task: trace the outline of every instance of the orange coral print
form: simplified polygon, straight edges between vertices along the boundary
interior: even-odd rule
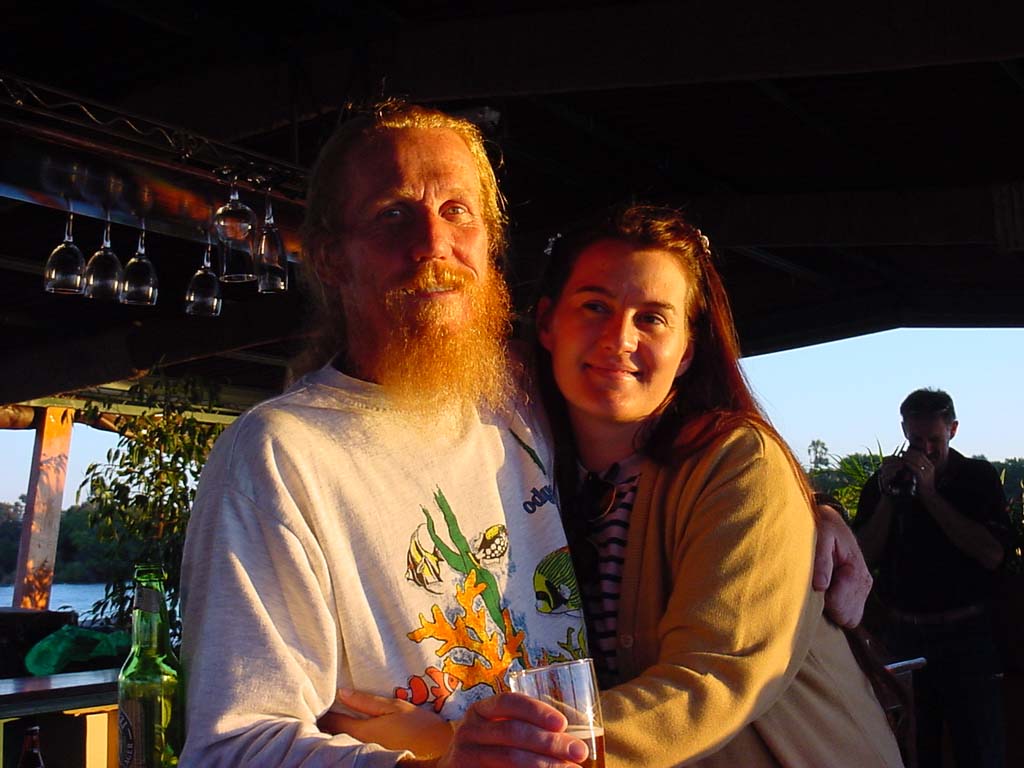
[[[476,569],[471,569],[462,585],[456,587],[456,602],[463,612],[450,622],[437,604],[432,606],[430,619],[420,614],[420,627],[409,634],[409,638],[417,643],[432,639],[440,641],[441,645],[435,650],[435,655],[444,660],[439,671],[436,667],[428,667],[423,676],[414,676],[409,679],[409,689],[395,689],[395,696],[418,704],[432,701],[435,711],[440,711],[449,695],[459,688],[467,690],[479,685],[487,685],[494,694],[507,690],[505,676],[509,668],[518,659],[524,666],[527,662],[524,649],[525,633],[514,628],[508,608],[502,610],[503,631],[487,632],[488,612],[485,607],[475,608],[474,604],[487,588],[486,583],[477,583]],[[471,651],[471,663],[457,660],[451,652],[456,649]]]

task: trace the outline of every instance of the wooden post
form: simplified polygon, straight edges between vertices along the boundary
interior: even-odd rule
[[[36,435],[26,507],[23,519],[12,605],[16,607],[44,610],[48,608],[54,568],[73,422],[74,410],[69,408],[48,407],[37,410]]]

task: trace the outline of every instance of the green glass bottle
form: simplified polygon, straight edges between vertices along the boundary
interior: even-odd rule
[[[119,768],[167,768],[177,765],[184,738],[183,717],[184,683],[180,665],[170,645],[168,615],[163,588],[164,572],[160,566],[140,565],[135,568],[135,593],[132,625],[132,649],[119,674],[118,685]]]

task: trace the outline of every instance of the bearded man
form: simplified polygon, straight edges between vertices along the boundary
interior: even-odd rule
[[[586,756],[586,744],[563,733],[565,719],[545,705],[505,691],[508,670],[587,655],[578,598],[552,484],[552,451],[522,392],[519,369],[506,357],[511,302],[496,263],[504,248],[504,221],[496,181],[477,128],[465,121],[415,106],[386,105],[346,123],[325,146],[311,180],[304,240],[324,312],[318,343],[326,365],[303,376],[288,391],[241,416],[220,438],[203,472],[187,535],[182,584],[187,700],[187,744],[180,764],[210,766],[570,765]],[[337,688],[370,691],[462,722],[443,756],[385,750],[371,739],[321,733],[316,722],[333,705]],[[845,623],[858,620],[868,582],[857,552],[825,526],[821,572],[826,582],[838,547],[838,614]]]

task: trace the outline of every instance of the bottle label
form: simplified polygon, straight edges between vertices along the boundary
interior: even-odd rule
[[[119,768],[146,768],[145,756],[147,752],[146,746],[143,742],[145,737],[143,702],[136,700],[122,700],[119,704],[118,724],[119,732]]]
[[[157,590],[139,585],[136,588],[135,595],[134,608],[140,610],[152,613],[159,613],[163,597],[161,593]]]

